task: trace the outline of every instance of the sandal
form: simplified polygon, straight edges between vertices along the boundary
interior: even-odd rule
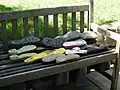
[[[56,63],[60,63],[72,61],[79,58],[80,56],[76,54],[69,54],[67,55],[63,54],[59,56],[56,58]]]
[[[12,49],[8,51],[10,53],[8,54],[14,55],[15,54],[19,54],[31,51],[35,50],[37,47],[34,45],[28,45],[24,46],[21,48],[17,50],[16,49]]]
[[[28,58],[28,57],[36,55],[38,53],[24,53],[26,54],[16,55],[12,55],[10,56],[10,60],[22,60]]]

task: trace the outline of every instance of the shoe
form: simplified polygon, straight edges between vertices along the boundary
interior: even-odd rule
[[[58,48],[60,49],[55,49],[54,51],[49,54],[51,55],[52,54],[56,54],[57,55],[65,53],[66,50],[63,48]]]
[[[9,48],[20,48],[25,45],[36,45],[40,43],[40,39],[37,37],[31,36],[29,36],[22,39],[18,40],[13,40],[8,42],[9,44]]]
[[[45,46],[47,47],[51,47],[52,42],[52,38],[48,37],[45,37],[42,41],[41,43]]]
[[[75,47],[71,49],[67,49],[65,52],[65,54],[87,54],[87,50],[81,50],[79,47]]]
[[[28,58],[24,60],[24,62],[29,64],[30,63],[36,62],[37,61],[48,55],[47,53],[43,52],[38,54],[37,54]]]
[[[65,50],[64,48],[60,48],[53,51],[54,50],[48,50],[44,51],[41,53],[35,55],[23,61],[26,63],[32,63],[41,59],[47,56],[55,54],[56,55],[62,54],[66,51]]]
[[[66,41],[70,41],[78,39],[80,39],[82,35],[80,32],[76,31],[71,31],[62,36],[62,38]]]
[[[86,31],[82,33],[81,34],[81,39],[85,39],[83,40],[90,39],[96,39],[97,38],[97,34],[95,32],[91,31]]]
[[[35,55],[38,53],[24,53],[26,54],[16,55],[12,55],[10,56],[10,60],[22,60]]]
[[[51,55],[49,55],[43,58],[42,57],[42,61],[46,63],[55,61],[56,59],[59,55],[53,54]]]
[[[17,50],[15,49],[11,49],[8,51],[10,55],[19,54],[31,51],[35,50],[37,47],[34,45],[26,45],[21,48]]]
[[[54,48],[61,48],[63,44],[65,41],[62,37],[58,36],[52,39],[51,47]]]
[[[43,52],[41,51],[51,50],[53,49],[45,47],[39,46],[41,47],[37,47],[35,51],[38,53]]]
[[[63,47],[69,49],[67,48],[79,47],[87,45],[87,42],[86,41],[82,39],[77,39],[79,40],[71,41],[70,41],[63,43]]]
[[[66,62],[73,61],[79,58],[80,56],[76,54],[69,54],[67,55],[63,54],[59,56],[56,58],[56,63],[61,63]]]
[[[87,50],[87,54],[94,54],[102,52],[107,51],[113,48],[109,48],[112,47],[108,45],[96,44],[91,44],[93,45],[88,45],[84,47],[80,48],[83,50]]]

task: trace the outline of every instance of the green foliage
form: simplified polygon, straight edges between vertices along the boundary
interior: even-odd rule
[[[39,8],[54,7],[69,5],[75,5],[84,4],[88,4],[89,0],[0,0],[0,12],[11,11],[19,10],[23,10],[37,8]],[[94,16],[94,22],[98,24],[103,24],[112,22],[116,20],[120,19],[120,10],[119,12],[120,4],[120,0],[93,0],[95,1]],[[44,31],[44,25],[43,18],[41,17],[39,17],[39,31],[40,37],[41,37],[45,36],[43,35]],[[23,37],[23,23],[21,19],[19,19],[18,22],[18,26],[19,38]],[[12,26],[11,21],[7,21],[7,26],[8,38],[11,39],[12,35]],[[58,23],[59,35],[62,35],[63,31],[62,33],[62,23],[63,25],[62,19],[62,15],[59,15]],[[34,29],[33,24],[33,18],[29,18],[29,34],[33,34]],[[50,19],[49,25],[48,29],[49,28],[50,35],[53,36],[54,31],[53,30],[53,19]],[[70,31],[72,27],[71,26],[72,22],[71,24],[71,15],[68,15],[68,22],[67,27],[68,25],[68,31]],[[77,28],[79,29],[80,22],[79,20],[80,18],[78,14],[77,21]],[[86,28],[86,25],[85,26]]]

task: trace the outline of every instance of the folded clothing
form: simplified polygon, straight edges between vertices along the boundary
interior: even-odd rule
[[[9,44],[9,48],[20,48],[25,45],[36,45],[40,43],[40,38],[32,36],[29,36],[22,39],[18,40],[12,40],[8,42]]]
[[[77,47],[81,47],[87,45],[87,42],[86,41],[82,39],[79,39],[77,40],[64,42],[63,45],[64,48],[70,48]]]
[[[26,45],[21,48],[16,50],[17,49],[11,49],[8,51],[10,55],[19,54],[31,51],[35,50],[37,47],[34,45]]]

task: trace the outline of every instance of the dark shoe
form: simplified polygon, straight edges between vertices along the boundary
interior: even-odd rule
[[[46,37],[42,40],[41,44],[42,44],[47,47],[51,47],[52,42],[52,38],[48,37]]]
[[[76,31],[71,31],[62,36],[63,39],[67,41],[76,40],[76,39],[80,39],[82,35],[80,32]]]
[[[35,45],[36,45],[40,43],[40,39],[37,37],[31,36],[27,36],[29,37],[26,37],[20,40],[14,40],[7,42],[9,43],[9,47],[12,48],[20,48],[25,45],[32,45],[30,44]]]
[[[61,48],[63,44],[65,41],[62,37],[58,36],[54,38],[53,37],[51,47],[56,48]]]
[[[80,48],[83,50],[87,50],[87,54],[94,54],[106,51],[110,50],[111,45],[109,48],[109,45],[96,44],[91,44],[93,45],[88,45],[84,47]],[[112,49],[112,48],[111,47],[111,49]]]

